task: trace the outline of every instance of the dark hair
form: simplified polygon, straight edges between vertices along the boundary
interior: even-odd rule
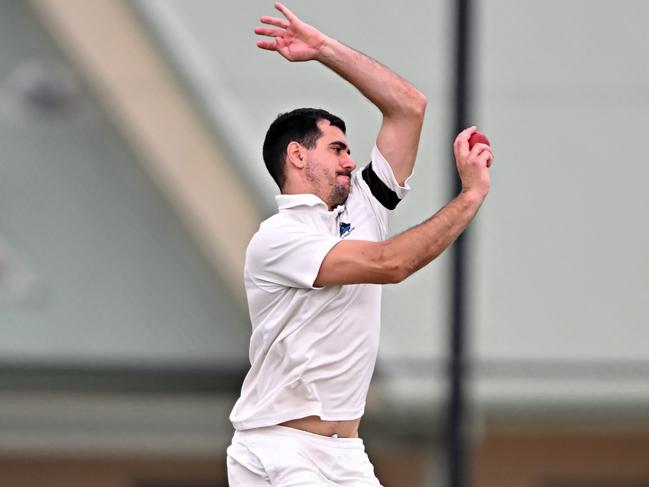
[[[321,120],[328,120],[332,126],[338,127],[342,132],[346,133],[346,127],[344,121],[338,117],[322,109],[306,108],[301,108],[281,114],[275,119],[268,129],[263,146],[263,158],[268,171],[281,190],[285,182],[285,160],[287,147],[290,142],[296,141],[308,149],[313,148],[322,134],[317,124]]]

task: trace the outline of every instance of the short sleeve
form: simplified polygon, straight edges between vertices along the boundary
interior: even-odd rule
[[[280,224],[262,226],[253,237],[246,252],[246,274],[256,285],[270,292],[279,286],[283,287],[306,288],[315,289],[313,284],[318,274],[323,260],[328,253],[341,239],[338,237],[322,233],[301,222],[285,221]]]
[[[380,202],[382,206],[389,210],[394,210],[398,204],[410,190],[408,183],[410,176],[401,187],[397,182],[391,167],[379,150],[375,145],[372,151],[371,161],[361,172],[362,178],[370,189],[371,193],[376,200]]]

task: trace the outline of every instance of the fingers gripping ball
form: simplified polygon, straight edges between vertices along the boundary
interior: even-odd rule
[[[470,136],[469,141],[469,150],[471,150],[476,143],[482,143],[490,146],[490,143],[488,139],[483,133],[476,131]]]

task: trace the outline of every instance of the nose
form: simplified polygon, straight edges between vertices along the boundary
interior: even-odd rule
[[[342,162],[342,167],[347,171],[353,171],[357,166],[357,165],[354,161],[349,154],[345,154],[345,156]]]

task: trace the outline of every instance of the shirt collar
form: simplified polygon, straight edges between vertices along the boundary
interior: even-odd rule
[[[329,211],[327,205],[317,196],[313,194],[282,194],[274,196],[279,210],[289,209],[301,206],[316,207]],[[333,213],[338,214],[344,210],[344,205],[340,205],[333,210]]]

